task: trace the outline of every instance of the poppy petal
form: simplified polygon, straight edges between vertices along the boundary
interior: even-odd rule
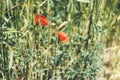
[[[69,40],[69,38],[67,34],[63,32],[58,32],[58,37],[60,41],[64,42],[68,42]]]
[[[49,23],[49,22],[48,18],[40,14],[37,14],[35,17],[35,24],[38,25],[39,24],[39,20],[40,20],[40,24],[43,26],[47,26]]]

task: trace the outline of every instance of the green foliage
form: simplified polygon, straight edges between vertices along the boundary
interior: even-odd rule
[[[111,22],[113,20],[112,16],[115,16],[115,20],[118,17],[114,15],[117,14],[117,13],[115,9],[108,14],[109,10],[110,9],[106,9],[109,8],[108,2],[104,2],[104,0],[91,0],[86,3],[87,2],[82,2],[75,0],[7,0],[8,2],[7,3],[3,3],[2,8],[0,3],[0,6],[2,10],[2,14],[3,18],[0,19],[4,22],[0,22],[0,32],[1,36],[0,41],[0,77],[1,79],[12,80],[27,79],[25,80],[95,80],[99,78],[100,72],[103,68],[102,69],[103,64],[99,56],[102,52],[102,48],[101,39],[102,38],[101,34],[106,30],[109,32],[105,34],[111,35],[110,31],[114,32],[115,31],[116,32],[118,28],[114,30],[114,31],[112,27]],[[37,13],[42,14],[48,17],[50,22],[50,25],[43,27],[40,25],[35,25],[34,20],[34,18]],[[63,43],[58,40],[57,33],[57,32],[62,31],[63,31],[67,33],[69,35],[70,39],[69,43]],[[118,0],[115,0],[115,2],[113,6],[117,4]],[[119,22],[116,22],[117,26],[118,26]],[[103,7],[101,5],[104,3]],[[110,16],[108,20],[108,18],[109,14]],[[113,11],[115,10],[115,14]],[[111,36],[109,37],[113,37],[115,36]],[[107,6],[106,8],[104,7]]]

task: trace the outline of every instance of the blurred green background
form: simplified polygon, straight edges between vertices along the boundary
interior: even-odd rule
[[[118,0],[0,0],[0,58],[0,79],[3,80],[119,80],[120,78],[120,48],[120,1]],[[40,25],[35,25],[34,18],[36,14],[41,14],[47,17],[50,21],[50,25],[43,27]],[[66,32],[69,35],[70,39],[69,43],[63,43],[58,40],[57,32],[60,31]]]

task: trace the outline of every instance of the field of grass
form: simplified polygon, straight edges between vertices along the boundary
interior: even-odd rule
[[[120,0],[0,0],[0,80],[120,80],[120,49]]]

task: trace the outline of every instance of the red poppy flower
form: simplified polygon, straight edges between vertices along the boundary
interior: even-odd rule
[[[67,34],[63,32],[58,32],[58,37],[60,41],[65,42],[69,42],[69,38]]]
[[[40,14],[36,14],[35,17],[35,24],[38,25],[39,25],[39,21],[42,26],[46,26],[50,23],[49,22],[48,18]]]

